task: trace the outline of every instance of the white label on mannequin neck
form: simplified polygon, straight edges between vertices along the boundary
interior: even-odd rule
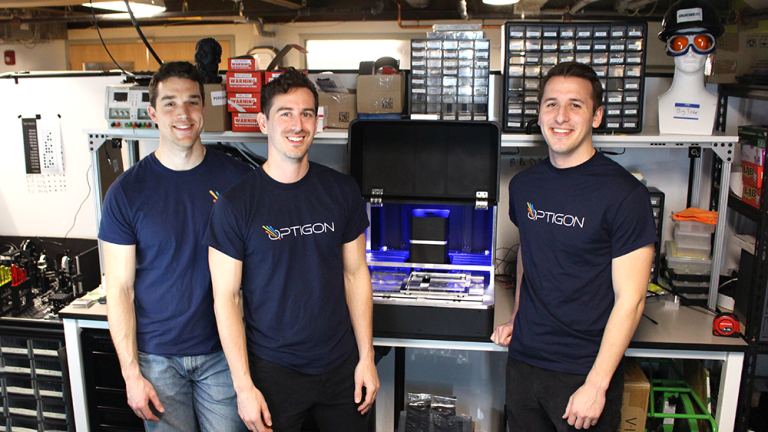
[[[677,119],[694,120],[699,120],[699,114],[701,106],[699,104],[679,103],[675,103],[675,109],[673,118]]]
[[[682,9],[677,11],[677,22],[679,23],[695,21],[703,21],[703,13],[701,8],[691,8],[689,9]]]

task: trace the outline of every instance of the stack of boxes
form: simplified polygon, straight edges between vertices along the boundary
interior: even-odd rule
[[[716,226],[693,220],[675,220],[674,241],[666,241],[666,255],[664,260],[663,277],[675,293],[682,295],[698,304],[707,305],[711,271],[711,239]]]
[[[258,59],[250,56],[230,58],[228,62],[228,70],[226,74],[226,85],[228,110],[232,115],[232,132],[260,132],[257,120],[257,113],[261,112],[261,89],[263,85],[270,82],[283,72],[279,70],[270,70],[262,72],[258,71]]]
[[[433,114],[444,120],[488,120],[490,60],[490,39],[482,39],[482,31],[436,31],[428,33],[429,39],[412,39],[411,46],[411,114]]]
[[[228,71],[226,75],[226,83],[228,111],[232,113],[232,132],[259,132],[256,116],[261,110],[261,101],[262,73],[257,71],[257,59],[249,56],[230,58],[228,62]]]
[[[743,183],[743,187],[742,200],[757,208],[760,208],[760,197],[762,188],[764,164],[765,160],[766,143],[768,140],[768,126],[747,125],[738,127],[739,140],[741,144]]]

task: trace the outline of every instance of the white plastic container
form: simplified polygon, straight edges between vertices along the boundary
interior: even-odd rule
[[[694,232],[682,231],[678,229],[675,229],[674,234],[674,240],[678,248],[679,247],[697,247],[702,248],[711,246],[711,233],[701,232]]]
[[[703,246],[699,245],[687,245],[677,244],[676,242],[672,242],[673,246],[673,255],[680,257],[706,258],[710,258],[711,249],[710,245]]]
[[[666,241],[666,253],[667,267],[678,273],[705,274],[709,274],[711,271],[712,263],[710,257],[698,257],[682,256],[676,255],[676,248],[673,241]]]
[[[715,225],[712,225],[697,221],[693,220],[686,220],[682,221],[678,220],[675,220],[675,230],[682,232],[708,233],[710,234],[714,233],[715,229]]]

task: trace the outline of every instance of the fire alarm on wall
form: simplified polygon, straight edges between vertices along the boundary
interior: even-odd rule
[[[8,50],[4,52],[4,61],[6,65],[15,65],[15,51],[11,50]]]

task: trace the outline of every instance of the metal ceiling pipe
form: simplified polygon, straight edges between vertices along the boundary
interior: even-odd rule
[[[423,29],[432,28],[432,26],[416,25],[406,25],[402,24],[402,6],[398,1],[394,0],[392,0],[397,6],[397,19],[398,25],[400,28],[407,29],[405,28],[412,29],[416,28],[420,29]]]
[[[468,20],[469,18],[468,12],[467,9],[467,5],[466,0],[459,0],[458,10],[460,15],[463,20]]]
[[[260,17],[259,19],[254,22],[253,21],[254,30],[258,36],[262,37],[271,38],[275,38],[277,33],[273,32],[268,32],[264,30],[264,25],[263,21]]]

